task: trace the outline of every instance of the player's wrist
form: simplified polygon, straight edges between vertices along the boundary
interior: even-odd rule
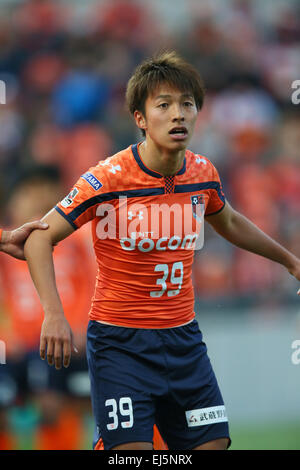
[[[45,319],[50,320],[55,319],[65,319],[65,316],[61,306],[55,307],[51,306],[51,307],[48,306],[43,308],[44,312],[44,315]]]
[[[290,252],[284,265],[289,272],[293,272],[295,270],[299,269],[300,261],[300,259],[291,253]]]
[[[291,274],[294,276],[298,279],[300,279],[300,259],[294,256],[293,259],[286,267],[290,274]]]

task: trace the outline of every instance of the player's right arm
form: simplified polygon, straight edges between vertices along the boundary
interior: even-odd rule
[[[70,235],[75,230],[57,211],[53,209],[41,221],[48,223],[49,229],[44,231],[37,230],[31,233],[26,242],[24,248],[24,252],[29,268],[31,276],[41,301],[44,313],[44,319],[41,332],[40,345],[40,355],[42,359],[45,359],[47,351],[47,360],[50,365],[54,364],[57,369],[61,368],[63,357],[63,363],[64,367],[68,367],[71,358],[72,342],[72,332],[70,326],[65,317],[61,301],[57,290],[53,260],[53,248],[56,244]]]

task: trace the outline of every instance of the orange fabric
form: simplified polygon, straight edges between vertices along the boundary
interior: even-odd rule
[[[104,446],[102,438],[100,438],[97,443],[95,447],[94,446],[94,450],[104,450]]]
[[[41,304],[30,276],[26,263],[1,254],[0,271],[0,282],[2,289],[0,296],[6,320],[6,326],[0,324],[0,337],[6,341],[8,353],[16,347],[27,350],[36,348],[39,343],[43,314]],[[73,333],[80,332],[84,334],[88,320],[88,313],[93,292],[96,269],[91,249],[87,248],[86,230],[74,234],[54,249],[54,263],[58,288],[62,301],[66,317],[70,323]]]
[[[80,417],[75,413],[69,410],[65,410],[60,415],[57,421],[54,425],[41,425],[37,432],[35,440],[35,449],[40,450],[75,450],[80,449],[82,434],[82,423]]]
[[[164,441],[159,432],[156,425],[154,425],[153,442],[153,449],[156,450],[168,450],[168,446],[167,445]]]
[[[75,228],[79,228],[87,222],[93,220],[92,228],[95,252],[98,265],[98,270],[95,293],[89,315],[90,319],[134,328],[170,328],[189,322],[194,318],[194,294],[192,285],[191,274],[194,253],[192,249],[184,249],[188,244],[188,239],[183,236],[187,233],[178,233],[178,222],[182,229],[185,225],[185,210],[189,211],[189,221],[192,225],[191,233],[196,232],[196,220],[192,214],[191,196],[201,195],[205,208],[206,215],[219,211],[224,205],[224,199],[216,189],[220,182],[217,171],[209,160],[186,150],[186,170],[174,176],[174,186],[186,190],[167,194],[165,190],[166,184],[164,178],[157,173],[153,176],[139,164],[134,156],[131,146],[90,169],[75,185],[69,196],[57,205],[57,209]],[[170,231],[168,235],[163,231],[164,213],[153,232],[153,221],[152,210],[153,206],[162,204],[168,207],[175,205],[181,209],[181,217],[170,217]],[[115,233],[109,239],[106,235],[108,224],[115,229]],[[119,196],[127,197],[126,202],[119,200]]]
[[[0,243],[1,241],[3,229],[0,228]]]

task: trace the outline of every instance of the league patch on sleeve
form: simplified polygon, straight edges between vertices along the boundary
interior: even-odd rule
[[[100,189],[103,185],[102,184],[92,173],[88,172],[87,172],[80,177],[82,178],[88,182],[92,187],[95,191]]]
[[[79,192],[77,188],[74,188],[61,202],[62,207],[66,208],[70,206],[73,202],[75,198]]]

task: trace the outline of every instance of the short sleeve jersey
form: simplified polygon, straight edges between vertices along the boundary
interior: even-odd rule
[[[192,283],[192,267],[194,252],[201,237],[203,226],[203,216],[214,214],[222,210],[225,204],[225,199],[217,170],[207,158],[187,150],[181,169],[173,176],[165,177],[147,167],[142,160],[139,151],[139,144],[135,144],[99,163],[81,176],[67,197],[56,206],[56,210],[76,229],[91,220],[93,242],[98,268],[95,290],[89,315],[90,319],[115,325],[137,328],[168,328],[186,324],[194,318],[194,295]]]

